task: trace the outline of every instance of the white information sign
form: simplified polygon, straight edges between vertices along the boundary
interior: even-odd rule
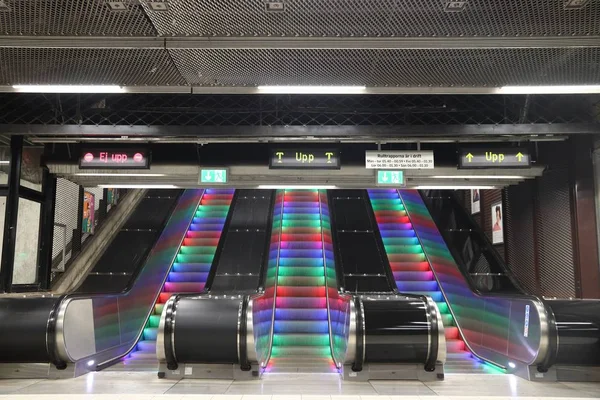
[[[387,151],[379,150],[377,151],[366,151],[366,169],[373,169],[434,169],[434,155],[433,151]]]

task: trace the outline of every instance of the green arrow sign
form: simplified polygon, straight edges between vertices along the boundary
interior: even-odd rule
[[[201,169],[200,179],[200,183],[216,183],[223,184],[227,183],[227,169]]]
[[[377,185],[381,185],[383,186],[387,185],[392,186],[404,186],[405,182],[404,181],[404,175],[403,171],[389,170],[377,170]]]

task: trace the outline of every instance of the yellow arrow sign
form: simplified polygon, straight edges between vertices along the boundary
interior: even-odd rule
[[[472,160],[474,156],[470,153],[469,152],[466,156],[466,157],[468,160],[468,162],[472,162]]]
[[[517,157],[519,162],[521,162],[523,157],[525,156],[520,152],[515,156]]]

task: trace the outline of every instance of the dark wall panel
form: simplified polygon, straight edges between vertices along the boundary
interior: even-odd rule
[[[536,184],[533,180],[509,187],[506,191],[505,212],[505,219],[507,262],[509,267],[526,290],[533,294],[542,295],[538,281],[536,261],[534,229],[534,214],[535,210],[534,199]]]
[[[566,297],[576,297],[575,282],[575,271],[573,251],[571,212],[571,203],[569,189],[569,172],[567,167],[546,171],[542,177],[538,179],[538,207],[536,215],[538,241],[539,245],[539,262],[541,291],[545,296]]]

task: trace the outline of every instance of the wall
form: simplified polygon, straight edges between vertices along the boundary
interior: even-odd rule
[[[481,213],[473,217],[491,240],[492,232],[492,218],[490,210],[491,205],[499,201],[503,202],[505,243],[495,247],[524,288],[531,293],[539,296],[565,298],[573,298],[578,296],[580,286],[577,262],[574,252],[575,244],[573,233],[576,223],[573,217],[574,200],[571,191],[571,169],[568,157],[565,157],[564,149],[569,147],[566,143],[540,145],[540,154],[543,154],[542,160],[548,167],[542,176],[534,180],[529,180],[502,190],[486,190],[481,193]],[[460,191],[459,197],[467,210],[471,212],[470,191]]]

